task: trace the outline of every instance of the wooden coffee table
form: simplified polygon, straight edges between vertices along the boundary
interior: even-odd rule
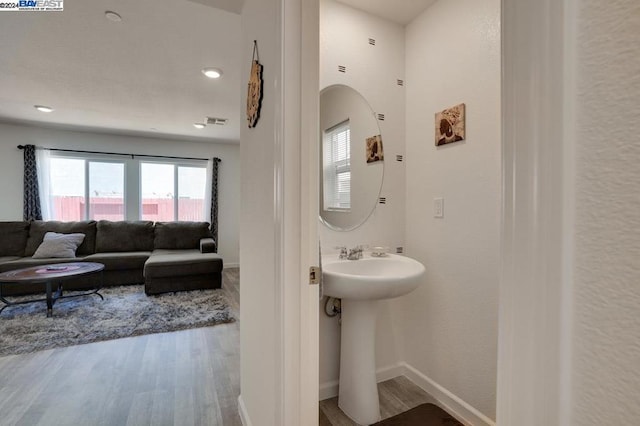
[[[103,283],[102,271],[105,267],[102,263],[80,262],[74,263],[63,263],[44,265],[26,268],[0,273],[0,299],[5,305],[0,310],[0,314],[6,307],[22,304],[46,301],[47,307],[47,317],[51,317],[53,305],[56,301],[62,298],[77,297],[96,294],[104,301],[103,297],[99,292]],[[39,283],[46,283],[46,298],[42,299],[32,299],[16,302],[6,300],[2,295],[2,286],[9,283],[22,283],[26,284]],[[100,272],[100,279],[98,284],[94,290],[84,293],[67,296],[63,296],[63,281],[83,275],[91,274]],[[57,283],[57,289],[55,293],[52,292],[52,286]]]

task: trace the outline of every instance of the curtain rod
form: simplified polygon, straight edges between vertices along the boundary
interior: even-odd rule
[[[92,151],[49,148],[43,147],[42,149],[53,151],[62,152],[80,153],[89,154],[99,154],[108,155],[125,156],[133,158],[135,157],[156,158],[168,159],[189,160],[193,160],[208,161],[208,158],[179,157],[175,156],[146,155],[142,154],[131,154],[108,152]],[[18,145],[17,148],[22,150],[26,147],[23,145]],[[220,162],[223,161],[219,158],[215,157],[214,161]]]

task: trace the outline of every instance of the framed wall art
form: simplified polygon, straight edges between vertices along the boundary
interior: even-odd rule
[[[460,104],[444,110],[435,114],[435,145],[438,146],[450,143],[461,141],[465,139],[465,103]]]
[[[371,163],[384,160],[384,156],[381,135],[376,135],[366,139],[366,147],[367,163]]]

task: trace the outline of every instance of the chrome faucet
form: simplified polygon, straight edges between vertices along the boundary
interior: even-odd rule
[[[350,249],[347,255],[347,259],[350,260],[357,260],[362,258],[363,254],[363,250],[362,246],[358,245],[352,249]]]

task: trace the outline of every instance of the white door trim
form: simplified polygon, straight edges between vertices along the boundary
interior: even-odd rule
[[[279,123],[282,142],[279,146],[278,160],[282,162],[275,165],[276,189],[278,210],[276,216],[278,222],[276,243],[279,247],[277,282],[281,283],[282,303],[281,330],[283,348],[281,360],[282,390],[281,424],[287,426],[318,425],[319,400],[319,342],[318,287],[309,285],[309,267],[318,263],[317,234],[317,165],[316,157],[319,91],[319,0],[283,0],[281,14],[282,25],[281,32],[282,84],[280,90],[281,99]]]
[[[310,266],[319,266],[318,225],[319,164],[318,158],[319,106],[320,41],[319,14],[320,9],[319,0],[302,0],[301,21],[301,73],[302,77],[301,88],[301,134],[300,139],[301,147],[300,164],[302,165],[300,179],[301,201],[300,205],[301,217],[301,252],[302,260],[300,274],[303,284],[299,306],[300,321],[301,325],[299,345],[301,359],[300,366],[300,425],[317,426],[319,419],[319,359],[320,355],[319,340],[319,285],[311,286],[307,285]]]
[[[503,158],[502,266],[501,270],[498,369],[497,424],[526,426],[570,424],[569,409],[570,334],[573,208],[574,189],[573,176],[574,147],[573,134],[573,42],[572,23],[574,19],[573,0],[502,0],[502,30],[503,74],[502,78]]]

